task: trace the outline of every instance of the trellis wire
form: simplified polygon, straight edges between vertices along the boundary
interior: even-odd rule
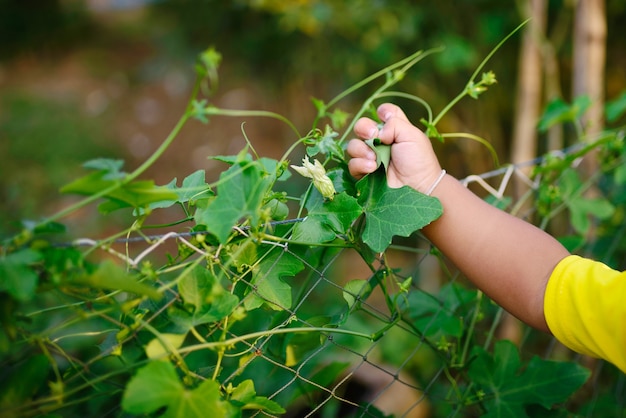
[[[530,160],[514,164],[509,164],[499,168],[476,175],[469,175],[459,181],[466,187],[473,183],[477,184],[494,197],[501,199],[514,174],[524,183],[533,189],[537,188],[540,178],[531,179],[522,169],[540,164],[546,160],[547,156],[540,156]],[[187,232],[170,232],[162,234],[135,236],[115,239],[110,243],[127,243],[148,242],[153,244],[134,259],[128,258],[123,254],[114,254],[127,261],[129,265],[136,266],[138,262],[169,239],[186,238],[207,234],[203,231],[189,231]],[[99,241],[89,238],[80,238],[69,242],[55,244],[59,246],[74,246],[78,247],[85,246],[97,247],[103,245]],[[552,151],[546,155],[562,157],[573,153],[581,149],[584,144],[580,143],[564,149]],[[271,226],[285,225],[303,222],[307,217],[300,217],[270,222]],[[497,188],[491,185],[486,181],[500,175],[503,175]],[[183,244],[198,252],[189,242],[183,240]],[[240,226],[240,230],[248,230],[248,226]]]
[[[339,416],[378,416],[374,408],[406,418],[429,416],[429,403],[446,402],[446,397],[437,391],[437,382],[444,378],[454,383],[454,377],[448,375],[449,371],[444,366],[432,371],[426,381],[419,382],[406,370],[412,370],[424,360],[420,358],[429,343],[425,337],[404,320],[396,321],[386,309],[377,305],[371,297],[365,300],[352,293],[361,310],[350,315],[349,321],[356,316],[351,326],[365,327],[369,331],[386,330],[378,339],[356,342],[347,337],[333,334],[330,329],[319,346],[294,365],[288,365],[276,359],[271,351],[272,335],[252,341],[244,341],[247,351],[255,354],[222,379],[222,384],[232,383],[251,367],[271,367],[276,377],[273,382],[257,382],[257,392],[282,404],[292,401],[291,397],[300,390],[309,403],[292,403],[286,417],[304,417],[324,416],[321,411],[328,407]],[[345,291],[343,277],[336,272],[344,261],[345,251],[336,254],[322,266],[315,266],[291,251],[287,243],[266,242],[282,249],[283,253],[297,258],[314,277],[300,299],[293,307],[282,306],[287,318],[275,328],[287,327],[295,319],[305,326],[315,327],[306,317],[316,301],[333,296],[340,300]],[[165,234],[122,238],[104,246],[99,241],[87,238],[78,239],[66,245],[100,248],[120,259],[133,268],[167,242],[175,240],[201,257],[210,256],[207,252],[193,244],[189,239],[203,232],[169,232]],[[538,187],[538,179],[532,179],[524,172],[524,168],[542,163],[546,157],[540,157],[527,162],[509,165],[480,175],[471,175],[460,181],[465,185],[477,184],[494,197],[501,199],[515,175],[531,188]],[[315,372],[325,365],[338,360],[346,363],[345,370],[332,382],[324,384],[316,381]],[[110,244],[124,244],[146,242],[149,246],[134,257],[113,249]],[[430,245],[425,239],[418,246],[423,247],[420,256],[413,260],[414,272],[419,274],[420,266],[432,253]],[[410,349],[402,351],[403,358],[393,358],[388,352],[397,340]],[[272,223],[272,226],[298,223],[306,218],[297,218]],[[552,154],[568,155],[581,148],[576,146]],[[364,388],[356,398],[349,392],[353,385]],[[452,283],[460,279],[457,271],[445,279]],[[494,187],[487,182],[502,175],[499,185]],[[349,306],[337,307],[338,314],[346,314]],[[415,257],[415,253],[405,252],[399,247],[404,257]],[[237,226],[239,233],[246,235],[247,228]],[[427,328],[435,325],[436,312]],[[552,344],[547,351],[552,351],[556,345]],[[451,406],[452,415],[456,415],[455,408]],[[396,356],[400,355],[401,350],[395,350]],[[313,388],[310,393],[304,388]],[[230,330],[229,336],[236,337]],[[412,291],[420,291],[413,286]],[[403,393],[399,398],[395,393]]]

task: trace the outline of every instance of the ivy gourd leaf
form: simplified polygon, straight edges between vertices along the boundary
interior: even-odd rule
[[[198,170],[183,179],[181,187],[177,187],[177,178],[175,178],[163,187],[177,194],[177,199],[167,200],[151,203],[149,206],[150,209],[167,208],[177,203],[185,203],[189,202],[193,203],[202,198],[206,198],[214,195],[213,191],[209,187],[205,180],[205,170]],[[146,211],[138,211],[142,214]]]
[[[78,277],[74,281],[74,283],[82,284],[96,289],[119,290],[134,293],[141,295],[145,295],[153,299],[160,299],[162,295],[154,288],[138,281],[124,269],[110,260],[106,260],[99,265],[97,270],[90,274]]]
[[[538,128],[540,132],[546,132],[551,127],[557,124],[568,122],[575,122],[588,109],[591,104],[591,100],[588,96],[584,95],[576,98],[572,104],[569,104],[558,98],[549,103],[539,121]]]
[[[274,159],[262,157],[257,160],[264,169],[267,174],[279,181],[284,181],[291,177],[291,172],[287,168],[287,161],[280,162]],[[223,156],[214,156],[209,158],[214,160],[223,162],[229,165],[233,165],[244,161],[249,162],[254,161],[252,156],[244,149],[239,155]]]
[[[195,219],[198,224],[205,225],[208,231],[216,235],[220,243],[226,243],[233,227],[243,218],[249,219],[252,225],[256,226],[259,222],[261,209],[265,195],[272,182],[272,177],[268,176],[260,163],[255,161],[251,162],[242,161],[234,164],[227,170],[220,175],[220,181],[217,187],[217,197],[205,208],[198,208],[195,214]]]
[[[380,168],[375,172],[366,176],[357,183],[358,200],[365,212],[365,226],[362,236],[363,241],[375,252],[383,252],[391,243],[393,236],[402,236],[406,237],[437,219],[442,213],[442,206],[438,199],[424,195],[407,186],[399,188],[389,188],[384,170]]]
[[[225,402],[221,400],[219,384],[211,380],[206,380],[194,389],[188,389],[184,387],[179,378],[174,367],[171,363],[163,361],[152,361],[138,371],[136,375],[129,381],[122,399],[122,407],[124,411],[133,414],[148,414],[166,407],[163,417],[170,418],[220,417],[227,415],[227,407]]]
[[[345,234],[352,224],[358,217],[362,213],[362,209],[356,199],[343,192],[336,195],[332,201],[324,200],[319,193],[312,194],[309,202],[307,216],[305,220],[294,227],[294,231],[292,239],[297,242],[315,244],[331,241],[335,239],[338,234]]]
[[[238,297],[226,291],[212,274],[205,268],[196,266],[191,273],[186,275],[178,282],[178,288],[179,294],[186,306],[185,310],[173,308],[169,311],[170,318],[176,323],[187,330],[194,326],[206,323],[211,323],[219,321],[231,314],[236,307],[239,301]]]
[[[438,295],[433,295],[429,293],[419,291],[411,292],[408,296],[408,303],[406,308],[409,316],[414,322],[415,326],[427,337],[433,340],[437,340],[442,336],[449,336],[457,338],[461,337],[463,333],[463,312],[467,312],[470,309],[469,304],[476,299],[477,290],[468,290],[455,283],[451,283],[443,287]]]
[[[26,301],[32,299],[36,291],[38,280],[38,276],[36,272],[32,270],[31,265],[41,260],[42,256],[39,252],[29,249],[24,249],[0,258],[0,291],[5,291],[16,300],[21,301]]]
[[[205,179],[206,174],[204,170],[198,170],[183,179],[181,187],[173,187],[172,190],[178,194],[177,202],[184,203],[195,200],[201,197],[206,197],[207,195],[212,193]]]
[[[343,298],[347,303],[350,310],[356,306],[360,308],[360,300],[365,300],[373,290],[368,280],[357,279],[349,281],[344,287],[343,292]]]
[[[570,211],[570,217],[572,225],[577,232],[584,235],[589,229],[591,224],[590,215],[602,220],[606,219],[612,216],[615,211],[615,207],[605,198],[599,198],[587,199],[580,197],[570,201],[568,207]]]
[[[176,193],[164,187],[156,186],[152,180],[143,180],[125,183],[118,179],[109,179],[110,173],[105,170],[100,170],[89,174],[74,181],[60,188],[62,193],[72,193],[82,195],[93,195],[116,185],[119,186],[103,196],[110,200],[99,206],[99,210],[103,213],[109,213],[115,210],[129,207],[138,208],[142,208],[154,202],[174,200],[178,197]]]
[[[608,102],[605,107],[606,117],[608,122],[614,122],[618,120],[626,111],[626,92],[623,92],[620,96],[613,100]]]
[[[567,201],[570,212],[570,220],[575,230],[580,234],[585,234],[588,230],[591,224],[590,215],[602,220],[611,217],[615,211],[615,207],[605,198],[586,198],[580,195],[580,191],[583,187],[583,183],[578,172],[572,168],[566,168],[561,174],[559,181],[563,195],[571,198]]]
[[[122,178],[128,174],[121,170],[125,162],[120,159],[98,158],[85,162],[82,166],[89,169],[101,171],[106,171],[105,179],[109,180]]]
[[[376,160],[377,168],[382,163],[386,171],[390,162],[391,156],[391,145],[387,144],[383,144],[379,138],[373,138],[365,141],[365,143],[375,152],[376,156]]]
[[[186,334],[181,334],[163,333],[158,337],[153,338],[146,346],[145,350],[147,357],[151,359],[160,359],[181,347],[186,337]]]
[[[256,292],[248,292],[243,304],[248,311],[259,307],[265,305],[275,310],[289,309],[292,304],[292,299],[291,286],[282,280],[283,277],[293,277],[304,268],[303,263],[291,253],[286,252],[279,248],[271,251],[253,270],[253,276],[251,284],[256,287]]]
[[[555,404],[565,401],[572,393],[582,386],[589,376],[590,372],[578,364],[572,363],[543,360],[536,356],[531,359],[526,367],[522,367],[518,351],[514,344],[505,340],[496,343],[493,356],[477,345],[473,351],[474,359],[471,363],[468,372],[470,378],[480,389],[484,395],[481,403],[487,408],[487,413],[484,417],[492,418],[497,417],[527,417],[525,407],[530,405],[537,404],[545,408],[550,408]]]
[[[248,379],[241,382],[232,392],[229,401],[233,404],[240,407],[242,409],[262,410],[271,415],[282,414],[286,412],[279,404],[265,397],[257,396],[253,380]]]
[[[336,139],[335,139],[339,134],[328,125],[326,125],[324,133],[318,138],[316,138],[316,143],[306,148],[307,155],[313,157],[320,153],[325,155],[342,159],[344,155],[343,151]]]
[[[425,133],[428,138],[432,139],[436,139],[442,143],[444,142],[444,139],[442,135],[438,130],[434,124],[423,118],[419,120],[425,127]]]

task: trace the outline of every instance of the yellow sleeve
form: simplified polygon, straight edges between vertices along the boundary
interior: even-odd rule
[[[551,275],[547,285],[544,302],[544,312],[548,326],[556,338],[569,348],[580,353],[607,360],[626,373],[626,272],[618,272],[601,263],[576,256],[568,256],[558,264]]]

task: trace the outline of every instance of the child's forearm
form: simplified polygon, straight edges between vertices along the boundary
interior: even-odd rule
[[[558,262],[569,254],[559,242],[543,231],[488,204],[468,190],[454,178],[446,175],[431,195],[439,198],[443,206],[443,216],[422,230],[426,236],[479,288],[508,311],[526,323],[540,330],[549,331],[545,321],[543,306],[544,294],[548,278]]]

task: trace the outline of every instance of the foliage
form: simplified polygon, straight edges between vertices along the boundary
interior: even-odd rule
[[[562,233],[561,240],[570,250],[586,254],[593,258],[601,260],[618,269],[624,269],[623,258],[624,250],[623,235],[618,226],[622,224],[623,214],[625,174],[624,163],[624,133],[620,128],[606,129],[595,137],[589,138],[585,127],[580,122],[580,117],[589,104],[588,97],[579,97],[569,104],[557,99],[548,106],[539,123],[539,129],[546,130],[560,124],[572,126],[576,141],[568,155],[549,154],[535,170],[534,174],[541,182],[537,190],[537,207],[542,226],[546,228],[552,223],[558,223],[558,219],[565,215],[571,228]],[[576,166],[584,156],[595,152],[598,157],[599,170],[587,178],[583,178]],[[626,111],[623,94],[606,105],[607,121],[617,121]]]
[[[414,288],[414,277],[402,275],[388,263],[387,254],[400,238],[417,236],[418,230],[442,215],[439,201],[408,188],[390,189],[385,180],[385,167],[357,182],[348,175],[343,148],[356,120],[371,111],[375,102],[394,95],[392,89],[414,65],[435,51],[419,51],[372,75],[329,101],[314,100],[318,115],[305,136],[286,118],[269,112],[222,110],[209,101],[217,80],[218,53],[210,48],[201,55],[196,67],[198,79],[186,111],[165,141],[144,164],[127,174],[120,161],[106,159],[91,160],[84,167],[92,171],[64,187],[62,191],[86,197],[39,222],[25,224],[22,232],[2,242],[0,264],[2,384],[0,416],[74,415],[102,415],[121,408],[124,414],[179,417],[206,416],[238,417],[258,413],[277,416],[301,402],[332,412],[336,385],[325,402],[317,403],[317,394],[341,379],[350,365],[332,349],[370,344],[390,345],[395,353],[414,352],[390,334],[408,330],[441,369],[417,374],[419,379],[438,384],[427,395],[437,401],[436,414],[477,410],[488,416],[525,416],[530,408],[564,410],[559,406],[585,382],[589,373],[576,363],[521,359],[516,347],[502,341],[491,347],[494,331],[483,319],[494,316],[494,307],[479,293],[454,280],[433,295]],[[163,186],[138,178],[169,148],[184,125],[192,118],[205,122],[216,116],[253,116],[269,116],[285,122],[297,137],[279,161],[258,155],[251,142],[236,155],[213,157],[227,165],[217,181],[208,183],[202,170]],[[101,212],[132,211],[135,220],[126,230],[81,249],[82,240],[66,246],[54,237],[65,229],[58,221],[97,201]],[[299,146],[323,163],[312,165],[321,184],[333,183],[334,194],[306,182],[295,196],[287,192],[286,184],[302,180],[289,174],[289,158]],[[355,251],[372,274],[341,286],[325,279],[327,266],[344,251]],[[187,232],[155,237],[146,236],[152,214],[169,209],[182,209],[183,217],[170,225],[188,224]],[[163,262],[146,259],[148,251],[131,258],[130,241],[138,235],[153,249],[172,237],[178,244]],[[379,87],[350,118],[336,108],[339,100],[371,83]],[[496,80],[490,71],[479,75],[485,59],[452,104],[466,96],[477,97]],[[429,117],[424,124],[434,138],[446,138],[437,123],[451,106],[435,115],[421,97],[410,98],[427,107]],[[606,207],[595,202],[578,210],[608,218]],[[375,291],[382,294],[384,310],[373,310],[368,304]],[[330,291],[312,294],[319,281],[340,292],[335,301]],[[383,414],[370,404],[354,406],[360,413]],[[97,255],[96,249],[121,258],[124,264]],[[117,237],[127,237],[123,252],[114,250]]]

